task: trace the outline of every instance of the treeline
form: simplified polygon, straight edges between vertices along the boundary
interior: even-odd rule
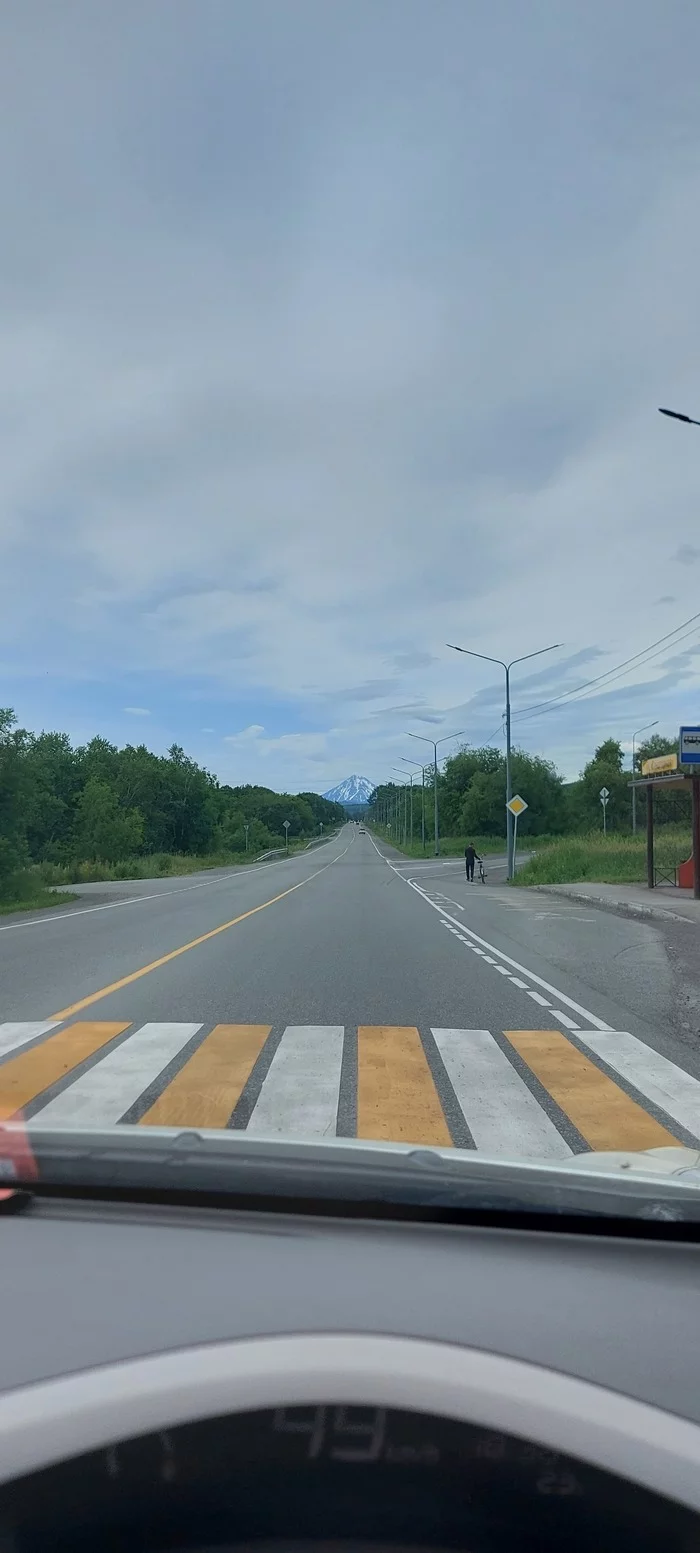
[[[602,827],[601,788],[608,788],[607,830],[630,832],[632,821],[631,770],[619,741],[610,738],[598,747],[576,781],[567,783],[551,762],[518,749],[511,752],[512,788],[524,798],[529,806],[518,822],[519,836],[575,834]],[[492,747],[464,748],[446,759],[438,773],[439,828],[443,837],[506,837],[506,776],[504,751]],[[376,824],[403,829],[403,788],[390,782],[374,790],[367,817]],[[655,795],[656,824],[690,822],[690,799],[687,793],[666,790]],[[636,749],[636,769],[639,773],[642,761],[652,756],[672,752],[678,747],[675,741],[656,734]],[[425,767],[425,839],[434,840],[433,768]],[[414,775],[414,840],[420,840],[422,795],[420,773]],[[645,824],[643,801],[638,799],[638,824]]]
[[[143,745],[120,748],[99,737],[77,748],[63,732],[34,734],[19,726],[11,709],[0,709],[0,884],[32,864],[70,865],[77,862],[115,864],[123,860],[157,855],[248,856],[285,844],[284,820],[289,820],[289,840],[312,837],[344,820],[343,808],[314,793],[278,794],[264,787],[223,785],[174,744],[166,756],[157,756]]]

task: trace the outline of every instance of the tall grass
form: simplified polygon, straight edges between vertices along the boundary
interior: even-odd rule
[[[446,857],[463,856],[467,841],[471,840],[478,854],[484,855],[504,854],[506,849],[505,838],[470,836],[465,838],[440,836],[440,855]],[[370,826],[374,834],[391,845],[404,855],[416,859],[434,857],[434,841],[426,837],[425,851],[419,838],[411,844],[408,840],[405,844],[397,842],[388,829],[382,826]]]
[[[16,872],[4,879],[0,891],[0,915],[23,911],[35,910],[62,905],[77,898],[74,894],[49,888],[44,884],[35,869],[27,869]]]
[[[38,876],[44,885],[54,886],[75,883],[109,882],[179,876],[212,869],[237,866],[255,862],[259,854],[251,849],[248,853],[223,851],[205,855],[161,853],[130,857],[113,863],[96,860],[77,860],[65,863],[42,863],[37,866]],[[295,838],[289,845],[289,856],[307,849],[309,838]],[[284,840],[274,845],[284,848]]]
[[[583,835],[552,840],[540,848],[537,838],[531,844],[537,849],[529,860],[517,873],[514,883],[519,886],[529,885],[586,882],[615,883],[646,883],[646,835],[642,832],[634,836],[604,835],[596,831]],[[673,878],[675,867],[692,853],[691,833],[685,826],[660,827],[655,836],[655,864],[657,869]]]

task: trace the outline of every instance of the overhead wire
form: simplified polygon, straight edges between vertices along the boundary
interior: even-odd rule
[[[674,629],[610,670],[562,693],[545,701],[520,709],[512,714],[514,718],[523,719],[532,714],[543,713],[566,700],[587,698],[583,693],[596,687],[603,686],[606,681],[612,682],[634,666],[640,667],[660,654],[655,649],[664,650],[664,644],[668,644],[671,649],[695,633],[700,627],[694,623],[700,621],[700,611]],[[691,631],[684,631],[690,625]],[[678,641],[670,642],[675,637]],[[686,633],[679,637],[680,632]]]

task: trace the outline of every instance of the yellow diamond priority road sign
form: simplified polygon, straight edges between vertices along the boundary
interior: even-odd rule
[[[506,803],[506,807],[516,818],[520,815],[527,809],[528,805],[526,801],[519,795],[515,795]]]

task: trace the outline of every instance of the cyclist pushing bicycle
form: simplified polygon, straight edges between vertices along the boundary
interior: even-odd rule
[[[483,861],[476,851],[472,844],[469,842],[465,848],[465,856],[466,874],[468,882],[474,882],[474,868],[475,862],[479,862],[479,874],[481,882],[484,882],[485,876],[483,865]]]

